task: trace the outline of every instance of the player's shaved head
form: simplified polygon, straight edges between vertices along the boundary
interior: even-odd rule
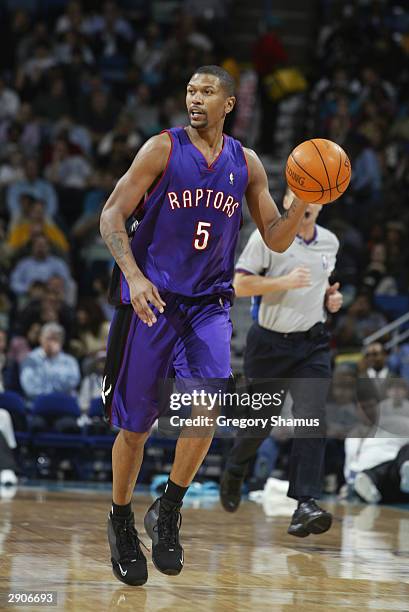
[[[219,66],[215,65],[208,65],[199,67],[193,74],[192,77],[197,74],[203,74],[210,75],[214,76],[218,78],[222,87],[225,91],[228,97],[235,96],[235,82],[233,78],[230,73],[223,68]]]

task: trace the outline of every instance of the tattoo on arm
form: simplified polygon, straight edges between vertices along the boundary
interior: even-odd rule
[[[273,221],[266,230],[266,234],[263,238],[265,242],[273,251],[284,252],[291,244],[298,230],[303,210],[299,202],[293,202],[291,206],[288,210],[285,210],[281,216]]]
[[[279,218],[274,221],[273,226],[278,226],[280,225],[291,217],[294,212],[293,207],[292,207],[289,209],[284,211]]]
[[[131,252],[129,246],[129,241],[128,236],[126,231],[115,231],[105,236],[105,241],[112,254],[118,262]]]

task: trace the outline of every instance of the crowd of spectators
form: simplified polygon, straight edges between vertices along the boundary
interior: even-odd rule
[[[348,317],[355,317],[359,308],[355,299],[365,293],[369,296],[409,294],[409,246],[407,233],[409,214],[407,205],[409,194],[408,176],[405,171],[409,158],[409,134],[406,129],[409,118],[407,99],[409,80],[408,60],[409,20],[404,3],[397,0],[384,0],[370,3],[357,0],[348,3],[324,2],[324,25],[320,28],[316,52],[315,78],[311,91],[311,133],[336,141],[347,151],[352,163],[353,173],[350,188],[339,204],[324,210],[320,220],[333,229],[340,239],[341,245],[337,273],[347,295]],[[340,345],[350,343],[351,337],[343,337],[343,324],[336,339]],[[357,343],[362,339],[358,328],[355,333]]]
[[[354,1],[321,0],[314,62],[309,73],[309,83],[306,130],[300,133],[300,140],[315,137],[327,138],[340,144],[350,157],[353,171],[351,184],[345,195],[334,205],[323,207],[319,222],[334,231],[341,243],[334,278],[340,282],[345,304],[337,316],[329,316],[334,362],[333,382],[327,404],[326,491],[347,494],[355,492],[366,502],[409,502],[409,343],[405,342],[391,349],[387,348],[393,337],[386,335],[368,344],[364,341],[392,320],[409,311],[409,208],[409,185],[407,171],[409,158],[408,105],[409,63],[409,16],[407,2],[399,0]],[[288,439],[294,434],[274,430],[259,451],[250,485],[258,487],[274,466],[280,478],[287,475]],[[285,65],[287,58],[282,54],[278,61]],[[275,49],[270,43],[270,58]]]
[[[346,479],[347,486],[367,502],[407,502],[409,498],[405,473],[409,449],[409,378],[408,366],[409,344],[403,343],[388,351],[385,346],[392,338],[388,334],[367,345],[363,340],[409,309],[409,247],[408,238],[409,216],[409,184],[406,170],[409,158],[408,105],[409,67],[409,16],[406,3],[399,0],[338,2],[334,0],[322,1],[322,18],[317,39],[316,59],[310,91],[309,129],[312,135],[336,141],[346,150],[351,160],[353,172],[350,188],[337,205],[325,207],[319,220],[337,234],[341,244],[336,271],[344,295],[344,309],[331,321],[335,362],[333,385],[328,404],[328,414],[333,413],[335,427],[327,448],[328,461],[327,470],[336,473],[338,485]],[[343,429],[340,437],[338,427]]]
[[[219,62],[223,57],[222,41],[227,29],[227,11],[230,1],[200,3],[183,0],[167,4],[159,1],[67,0],[43,2],[18,1],[2,3],[0,10],[0,34],[4,43],[0,63],[0,388],[19,392],[30,403],[41,393],[58,392],[77,394],[83,413],[87,412],[92,398],[99,397],[107,336],[114,309],[107,302],[107,291],[113,260],[99,234],[99,218],[101,209],[119,177],[126,171],[139,148],[145,140],[162,129],[185,122],[184,94],[186,81],[197,66]]]
[[[227,61],[226,39],[230,0],[195,2],[189,0],[167,3],[143,0],[26,1],[4,2],[0,8],[0,34],[4,43],[0,69],[0,389],[16,390],[30,403],[41,392],[62,392],[77,394],[82,412],[86,413],[93,398],[99,397],[108,328],[114,311],[106,299],[112,259],[99,234],[99,214],[107,197],[145,139],[164,128],[185,123],[184,93],[186,81],[197,66]],[[350,188],[336,205],[325,207],[319,221],[334,231],[341,242],[336,274],[344,293],[344,308],[332,321],[335,354],[351,351],[358,354],[356,367],[364,376],[383,380],[393,374],[409,379],[409,344],[404,344],[389,356],[381,343],[370,344],[361,357],[363,339],[386,324],[391,314],[380,307],[379,297],[409,296],[409,208],[409,128],[408,84],[409,17],[399,0],[382,0],[370,3],[359,0],[347,3],[323,2],[323,18],[318,37],[315,62],[310,76],[308,136],[330,138],[343,146],[352,160],[353,176]],[[254,50],[254,70],[261,79],[289,58],[274,31],[270,30],[258,40]],[[261,151],[271,153],[274,124],[274,104],[259,90],[262,119]],[[238,79],[238,64],[230,58],[226,65]],[[408,389],[401,387],[402,401],[407,402]],[[395,406],[394,391],[386,399]]]

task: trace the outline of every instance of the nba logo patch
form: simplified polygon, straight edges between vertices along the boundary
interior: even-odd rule
[[[329,264],[328,257],[324,254],[321,255],[322,261],[322,265],[324,270],[327,270],[329,266]]]

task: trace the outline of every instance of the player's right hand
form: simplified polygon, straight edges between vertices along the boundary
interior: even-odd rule
[[[286,283],[288,289],[292,289],[303,288],[311,286],[311,274],[309,269],[303,266],[301,266],[294,269],[288,274],[286,276]]]
[[[156,307],[160,313],[163,313],[166,304],[162,299],[156,286],[151,283],[147,278],[142,276],[128,282],[130,291],[130,297],[132,305],[136,313],[143,323],[147,324],[150,327],[157,322],[157,319],[149,304],[149,303]]]

